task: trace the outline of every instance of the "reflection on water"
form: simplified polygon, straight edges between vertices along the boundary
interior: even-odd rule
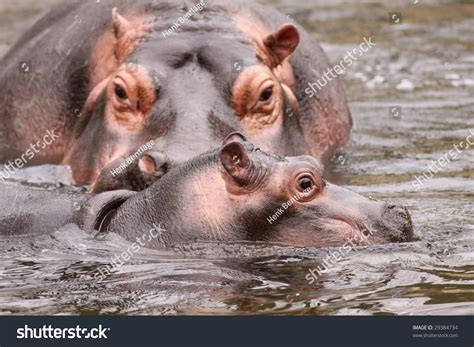
[[[464,3],[438,4],[434,1],[397,4],[359,3],[281,0],[273,3],[309,30],[321,41],[331,60],[336,62],[366,37],[373,36],[377,45],[347,69],[344,76],[351,109],[355,123],[351,145],[346,156],[333,165],[334,180],[366,196],[399,201],[409,207],[420,241],[408,244],[361,247],[353,251],[310,286],[305,277],[310,269],[316,268],[331,250],[291,248],[261,244],[199,244],[183,246],[168,252],[143,249],[132,259],[100,283],[94,279],[97,269],[130,245],[115,234],[98,241],[71,224],[51,235],[0,240],[0,309],[3,314],[53,314],[58,313],[81,314],[368,314],[381,315],[410,314],[473,314],[474,266],[473,255],[474,235],[474,152],[467,148],[416,192],[411,182],[434,161],[440,158],[474,130],[473,110],[474,70],[474,6]],[[24,1],[21,6],[4,0],[1,6],[0,53],[48,6]],[[390,24],[390,12],[401,12],[402,24]],[[391,107],[399,107],[397,117],[390,113]]]

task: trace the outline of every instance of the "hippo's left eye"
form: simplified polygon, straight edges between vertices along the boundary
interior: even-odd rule
[[[273,86],[271,86],[263,90],[259,98],[259,101],[264,101],[262,102],[268,101],[271,97],[273,93]]]

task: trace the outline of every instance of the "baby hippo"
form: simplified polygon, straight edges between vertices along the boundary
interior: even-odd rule
[[[413,237],[411,218],[406,208],[394,204],[369,200],[358,194],[326,182],[322,177],[322,168],[316,160],[309,156],[303,156],[283,158],[266,153],[252,145],[240,133],[233,133],[226,138],[222,148],[201,155],[172,170],[142,192],[134,193],[122,190],[103,193],[86,200],[81,219],[83,228],[106,232],[115,232],[132,241],[143,240],[145,235],[153,231],[154,237],[148,237],[148,248],[164,248],[174,244],[198,241],[230,241],[239,240],[264,241],[297,246],[325,247],[343,245],[348,239],[359,240],[358,244],[369,244],[410,241]]]

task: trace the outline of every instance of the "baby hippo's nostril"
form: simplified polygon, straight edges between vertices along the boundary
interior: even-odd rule
[[[390,211],[392,211],[389,213],[397,214],[402,217],[405,218],[409,218],[409,214],[407,209],[404,207],[403,206],[392,203],[386,203],[385,208]]]
[[[385,224],[391,226],[391,237],[393,241],[401,242],[404,241],[411,241],[414,237],[413,233],[413,229],[411,217],[406,207],[392,203],[387,203],[383,205],[383,210],[382,217]]]

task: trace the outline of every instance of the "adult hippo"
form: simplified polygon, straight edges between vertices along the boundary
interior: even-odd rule
[[[287,16],[267,6],[242,1],[174,2],[144,0],[138,1],[68,1],[56,8],[34,25],[5,56],[0,64],[0,161],[15,160],[31,163],[57,163],[70,164],[76,181],[81,184],[94,183],[104,167],[118,158],[126,156],[145,142],[154,140],[154,150],[170,161],[160,166],[170,167],[218,146],[228,132],[239,131],[264,150],[281,155],[309,154],[324,162],[348,141],[351,120],[340,81],[336,78],[310,99],[304,92],[309,82],[317,81],[329,67],[327,58],[319,46],[300,26],[290,23]],[[32,151],[31,146],[48,131],[54,131],[58,137],[53,143]]]
[[[86,230],[101,232],[116,232],[131,241],[147,240],[146,246],[152,248],[162,248],[181,243],[201,241],[233,241],[242,240],[276,242],[289,245],[322,247],[343,245],[350,238],[354,244],[369,244],[408,241],[413,238],[412,223],[406,208],[394,204],[370,200],[348,190],[325,182],[321,175],[322,168],[316,160],[308,156],[288,157],[284,158],[268,154],[248,142],[239,134],[231,134],[219,149],[203,154],[171,170],[162,178],[140,193],[123,190],[109,191],[92,197],[72,195],[65,196],[56,191],[44,192],[19,191],[17,187],[10,189],[3,187],[6,209],[2,209],[0,215],[0,232],[16,230],[16,233],[37,232],[38,228],[51,231],[64,224],[74,222]],[[42,204],[40,209],[31,209],[32,204]],[[53,206],[44,205],[45,200],[50,201]],[[48,193],[54,197],[47,198]],[[25,213],[28,217],[25,223]]]

